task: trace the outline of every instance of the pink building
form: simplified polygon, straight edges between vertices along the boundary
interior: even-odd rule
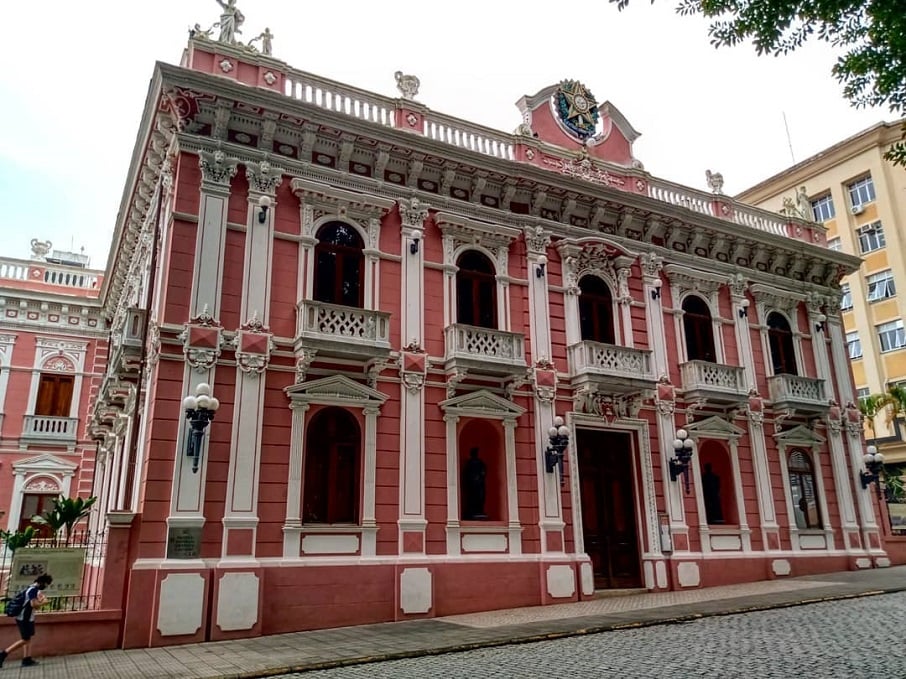
[[[107,365],[107,332],[98,298],[103,279],[103,271],[89,269],[86,255],[51,249],[53,244],[32,239],[32,259],[0,258],[0,509],[4,529],[13,533],[30,525],[32,516],[43,513],[58,495],[87,497],[92,491],[96,444],[87,431],[89,410]]]
[[[840,320],[840,277],[858,267],[857,258],[827,249],[823,226],[742,205],[722,194],[720,175],[709,175],[710,193],[671,184],[646,172],[631,150],[638,133],[610,102],[598,103],[581,83],[566,80],[518,100],[523,123],[510,135],[431,111],[417,100],[418,79],[397,73],[398,99],[370,93],[298,70],[240,44],[223,28],[219,41],[200,33],[190,40],[181,66],[156,65],[128,176],[102,300],[112,319],[111,365],[96,403],[92,430],[102,442],[97,487],[118,535],[126,535],[122,645],[161,645],[584,599],[606,588],[680,589],[886,564],[873,489],[861,485],[862,433]],[[181,403],[203,383],[220,404],[197,449]],[[562,465],[556,452],[568,436]]]

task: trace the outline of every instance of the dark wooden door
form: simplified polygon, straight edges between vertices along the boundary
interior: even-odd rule
[[[641,574],[633,484],[631,439],[629,435],[617,432],[578,430],[577,446],[581,492],[582,518],[585,550],[591,560],[597,589],[641,587]]]

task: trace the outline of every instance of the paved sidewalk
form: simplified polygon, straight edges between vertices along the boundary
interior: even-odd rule
[[[906,591],[906,566],[883,569],[838,573],[677,592],[609,597],[583,602],[489,612],[430,619],[286,634],[249,639],[148,649],[106,651],[47,658],[37,667],[19,669],[19,659],[10,660],[1,677],[113,679],[184,677],[221,679],[260,677],[374,661],[426,655],[513,643],[520,643],[641,626],[680,622],[706,617],[902,591]]]

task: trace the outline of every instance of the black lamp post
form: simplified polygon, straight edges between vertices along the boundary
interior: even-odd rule
[[[880,474],[884,465],[884,455],[878,451],[876,445],[869,445],[863,458],[867,470],[860,471],[860,478],[863,489],[865,489],[872,483],[876,484],[877,493],[879,498],[881,497],[880,480]]]
[[[694,443],[689,437],[688,432],[684,429],[678,429],[675,434],[676,438],[673,442],[673,446],[675,451],[675,457],[669,460],[671,481],[676,481],[681,473],[684,477],[684,489],[688,495],[690,488],[689,476],[688,472],[693,452]]]
[[[195,395],[189,395],[184,398],[182,404],[190,429],[186,437],[186,456],[192,458],[192,472],[197,473],[200,460],[204,433],[220,404],[217,398],[211,396],[211,386],[205,383],[201,383],[196,386]]]
[[[569,428],[565,426],[563,418],[557,415],[553,421],[553,426],[548,430],[549,440],[549,444],[545,451],[545,461],[546,471],[551,474],[557,466],[559,470],[559,475],[561,486],[564,482],[564,476],[563,469],[565,462],[565,452],[569,442]]]

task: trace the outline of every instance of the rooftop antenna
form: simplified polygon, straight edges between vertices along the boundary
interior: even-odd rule
[[[788,145],[791,156],[792,163],[795,164],[796,163],[795,156],[793,150],[789,128],[785,112],[782,112]]]

